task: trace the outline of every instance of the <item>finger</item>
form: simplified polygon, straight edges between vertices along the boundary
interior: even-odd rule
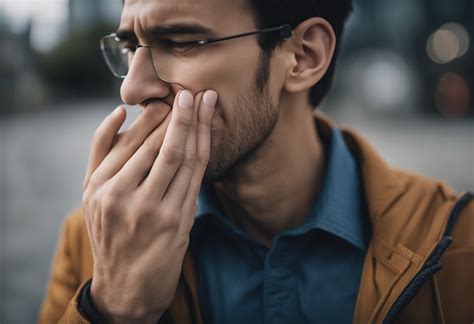
[[[119,191],[125,190],[128,191],[135,191],[137,187],[141,184],[144,179],[148,174],[161,148],[165,135],[167,129],[171,119],[171,113],[168,113],[166,118],[148,137],[143,144],[124,166],[112,179],[117,187],[119,187]]]
[[[94,177],[97,183],[103,183],[111,178],[118,173],[118,172],[139,148],[154,129],[163,122],[170,110],[169,106],[163,102],[153,106],[148,107],[139,115],[137,119],[128,130],[123,133],[120,138],[100,165],[95,172]]]
[[[91,146],[88,162],[86,173],[83,183],[83,191],[87,187],[92,173],[93,173],[110,151],[113,145],[114,138],[126,119],[126,111],[121,107],[117,107],[112,113],[108,115],[95,131]]]
[[[143,183],[143,188],[147,194],[160,201],[179,167],[183,161],[186,142],[192,123],[194,97],[190,91],[186,90],[179,92],[174,104],[170,124],[166,132],[165,138],[159,154],[152,167],[148,176]]]
[[[199,93],[196,97],[194,104],[192,121],[192,125],[187,138],[186,143],[184,157],[183,161],[163,196],[163,201],[164,201],[175,209],[180,210],[188,189],[195,166],[197,153],[196,154],[197,146],[197,126],[199,105],[201,105],[202,93]]]
[[[197,141],[197,157],[196,164],[185,199],[182,205],[182,214],[183,216],[180,223],[180,230],[184,233],[189,233],[194,222],[196,208],[196,203],[206,169],[209,161],[211,146],[211,130],[212,120],[215,112],[215,108],[218,97],[217,93],[214,91],[207,91],[203,97],[203,101],[199,109],[198,116]]]

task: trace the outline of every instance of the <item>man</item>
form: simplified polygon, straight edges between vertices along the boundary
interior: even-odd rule
[[[329,89],[345,20],[351,11],[351,1],[227,0],[125,0],[118,33],[102,38],[102,49],[113,74],[124,79],[120,93],[125,104],[139,105],[143,111],[128,130],[117,134],[126,117],[123,108],[117,108],[98,128],[93,139],[84,186],[83,205],[66,220],[53,267],[51,281],[40,315],[40,322],[178,323],[362,323],[423,322],[471,323],[474,319],[474,234],[474,204],[469,193],[460,198],[443,184],[389,167],[357,133],[348,129],[340,130],[326,117],[315,110]]]

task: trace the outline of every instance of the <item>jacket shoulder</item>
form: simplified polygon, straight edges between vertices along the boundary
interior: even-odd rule
[[[444,182],[417,174],[406,170],[398,169],[392,169],[393,175],[401,184],[399,193],[396,199],[389,205],[385,209],[373,223],[374,229],[374,234],[387,241],[390,245],[395,246],[400,243],[421,256],[426,256],[429,252],[434,244],[440,240],[444,235],[452,210],[457,202],[460,198],[462,194],[456,192]]]
[[[420,216],[420,226],[429,226],[436,227],[440,239],[447,235],[453,237],[453,243],[451,251],[455,245],[456,241],[462,241],[464,246],[474,246],[474,194],[470,192],[455,192],[452,188],[442,181],[426,177],[404,170],[397,170],[398,177],[404,178],[406,183],[404,196],[401,200],[410,211],[409,217]]]
[[[414,172],[403,169],[394,168],[393,171],[397,177],[404,183],[404,193],[407,197],[404,199],[413,199],[417,200],[430,199],[436,199],[433,202],[443,203],[456,201],[459,198],[460,194],[455,192],[452,188],[443,181],[425,176]]]
[[[40,312],[38,322],[41,323],[50,323],[57,322],[68,309],[68,304],[75,305],[74,298],[82,284],[92,276],[92,258],[89,240],[82,208],[77,208],[70,212],[63,222],[61,232],[58,243],[55,250],[55,255],[51,269],[50,279]]]

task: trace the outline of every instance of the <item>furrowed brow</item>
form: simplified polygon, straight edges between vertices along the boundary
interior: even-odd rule
[[[154,26],[149,28],[144,31],[146,35],[151,38],[155,38],[159,36],[168,35],[196,35],[209,36],[213,34],[211,30],[207,28],[202,26],[196,25],[176,24],[178,25],[169,25]]]

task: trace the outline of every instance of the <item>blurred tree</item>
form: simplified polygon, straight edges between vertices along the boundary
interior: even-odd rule
[[[108,69],[102,57],[99,45],[100,38],[114,29],[113,24],[98,22],[78,32],[73,33],[50,52],[39,59],[39,71],[41,75],[53,90],[53,96],[57,98],[62,98],[70,96],[81,96],[86,95],[100,97],[110,95],[114,89],[118,87],[118,82],[112,75]]]

